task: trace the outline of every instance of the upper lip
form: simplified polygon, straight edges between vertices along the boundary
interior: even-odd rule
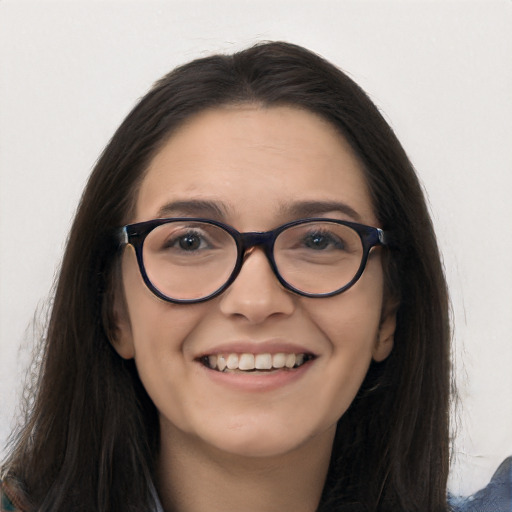
[[[251,341],[241,341],[222,343],[200,352],[196,357],[198,359],[210,355],[229,354],[233,353],[240,354],[246,353],[253,354],[271,354],[284,353],[305,354],[316,355],[311,349],[299,344],[276,340],[268,340],[259,342]]]

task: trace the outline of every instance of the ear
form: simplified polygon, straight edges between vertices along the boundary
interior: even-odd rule
[[[112,325],[110,340],[111,344],[120,356],[125,359],[132,359],[135,355],[135,350],[133,340],[132,328],[123,293],[119,290],[114,299]]]
[[[120,262],[119,261],[110,276],[108,290],[104,299],[103,308],[103,321],[108,338],[111,344],[120,356],[125,359],[132,359],[135,354],[131,324],[123,288]]]
[[[383,309],[383,310],[376,341],[372,353],[373,360],[377,362],[383,362],[390,354],[394,345],[394,337],[396,326],[396,313],[398,308],[398,304],[388,304]]]

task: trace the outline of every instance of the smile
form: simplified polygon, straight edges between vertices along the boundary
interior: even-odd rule
[[[258,354],[246,353],[239,354],[235,353],[202,356],[200,360],[201,363],[210,369],[225,373],[234,372],[262,372],[276,370],[288,370],[298,368],[314,358],[312,354],[301,353],[297,354],[293,353],[275,353],[277,354],[263,353]]]

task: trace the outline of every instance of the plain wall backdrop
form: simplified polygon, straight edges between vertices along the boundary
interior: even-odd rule
[[[371,96],[391,124],[416,167],[427,192],[443,255],[453,303],[454,353],[461,404],[454,416],[457,426],[450,488],[456,493],[468,494],[485,485],[500,462],[512,452],[512,201],[512,4],[511,0],[453,1],[234,0],[150,1],[44,1],[0,0],[0,445],[4,443],[13,425],[33,337],[34,313],[47,305],[73,214],[91,167],[118,124],[156,79],[180,63],[215,52],[231,52],[264,40],[287,40],[310,48],[348,72]]]

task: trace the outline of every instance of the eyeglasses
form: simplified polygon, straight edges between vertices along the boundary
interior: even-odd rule
[[[271,231],[240,233],[232,227],[217,221],[199,218],[165,218],[127,225],[119,230],[117,235],[122,245],[130,244],[134,247],[141,275],[148,288],[159,298],[172,303],[196,303],[206,301],[220,294],[233,283],[239,273],[246,258],[255,247],[262,247],[273,271],[279,281],[285,288],[303,296],[315,298],[332,296],[344,292],[362,276],[372,246],[387,245],[387,235],[381,229],[347,221],[319,218],[301,219],[283,225]]]

